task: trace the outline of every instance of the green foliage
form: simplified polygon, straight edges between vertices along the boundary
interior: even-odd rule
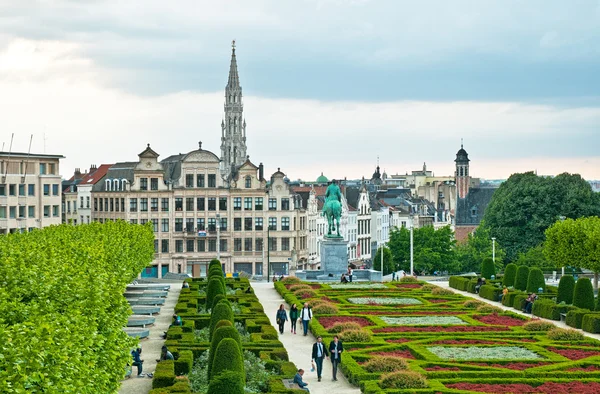
[[[226,326],[232,327],[233,325],[231,321],[229,320],[222,320],[218,321],[215,327],[215,331],[216,330],[221,327],[228,327]]]
[[[542,272],[538,267],[534,267],[530,269],[527,282],[527,292],[535,293],[539,293],[539,288],[545,289],[545,280]]]
[[[132,359],[129,351],[136,343],[122,330],[131,311],[123,293],[126,287],[154,258],[154,235],[151,226],[132,225],[123,221],[111,221],[104,224],[97,223],[75,226],[65,225],[53,226],[27,233],[8,234],[0,238],[0,393],[44,392],[79,393],[110,393],[118,390],[126,365]]]
[[[285,285],[290,284],[296,284],[301,283],[301,281],[300,279],[296,277],[295,277],[290,276],[286,277],[280,282]]]
[[[399,282],[402,283],[418,283],[418,279],[412,276],[406,276],[401,278],[400,278]]]
[[[506,266],[506,267],[504,271],[503,281],[503,285],[508,287],[512,287],[515,283],[515,279],[517,271],[517,265],[511,263]]]
[[[415,272],[421,272],[432,273],[435,271],[456,271],[457,266],[454,254],[454,249],[455,241],[452,230],[448,226],[435,230],[433,226],[426,226],[421,228],[413,228],[413,235],[414,266]],[[390,233],[390,239],[388,245],[392,253],[394,267],[397,269],[404,269],[407,273],[410,269],[410,230],[406,228],[395,228]],[[377,258],[374,258],[374,264],[377,264]]]
[[[526,323],[522,326],[523,329],[527,331],[540,332],[544,332],[552,329],[556,327],[555,325],[549,322],[542,320],[537,319],[539,320],[533,320]]]
[[[549,299],[544,299],[542,298],[537,300],[533,303],[532,312],[533,315],[548,319],[559,321],[561,312],[567,314],[569,310],[575,309],[575,307],[569,305],[563,304],[556,304],[553,300]]]
[[[470,280],[470,278],[459,276],[451,276],[449,279],[449,286],[458,290],[465,291],[467,290],[467,285]]]
[[[481,263],[484,259],[492,256],[493,245],[489,229],[479,226],[474,233],[468,235],[466,243],[457,244],[455,248],[455,254],[459,267],[457,272],[474,272],[481,269]],[[495,248],[495,254],[497,270],[503,266],[505,253],[500,244],[496,241]]]
[[[211,380],[206,394],[221,394],[225,393],[230,394],[244,394],[244,386],[245,378],[243,374],[237,371],[224,371],[218,376]]]
[[[527,284],[529,273],[529,267],[525,266],[519,266],[516,274],[514,286],[515,289],[525,291],[527,288]]]
[[[221,295],[225,296],[225,289],[221,280],[216,278],[209,279],[207,288],[206,305],[205,303],[207,309],[213,306],[214,299],[217,295]]]
[[[220,261],[219,260],[215,258],[216,259],[212,259],[209,263],[209,270],[213,267],[215,267],[222,271],[222,266]]]
[[[470,309],[476,309],[485,304],[481,301],[474,299],[467,299],[463,304],[464,307]]]
[[[216,294],[213,298],[212,304],[210,304],[210,309],[214,308],[214,307],[219,301],[223,300],[227,300],[227,296],[224,294]],[[208,304],[207,305],[208,307]]]
[[[440,296],[449,295],[453,295],[456,294],[452,291],[451,290],[439,287],[436,287],[431,290],[431,294],[433,295]]]
[[[600,333],[600,314],[588,314],[583,317],[582,324],[582,330],[587,332],[594,333]]]
[[[216,352],[211,367],[209,379],[211,381],[215,379],[221,373],[225,371],[230,371],[239,372],[244,377],[243,382],[245,382],[245,376],[243,359],[242,357],[240,344],[234,338],[223,338],[219,343],[216,349]]]
[[[486,299],[493,301],[498,301],[499,299],[499,295],[501,294],[502,290],[502,289],[492,285],[484,285],[480,287],[479,292],[479,296]]]
[[[264,361],[259,358],[252,352],[246,350],[244,353],[244,368],[246,376],[246,391],[255,393],[268,392],[270,377],[274,374],[272,370],[268,370]]]
[[[515,262],[516,266],[526,265],[530,267],[546,268],[554,268],[557,266],[545,257],[543,243],[527,250],[526,252],[522,252],[518,254],[517,260]]]
[[[426,388],[427,386],[426,380],[424,376],[416,372],[408,371],[399,371],[386,374],[381,377],[381,387],[385,389],[407,389]]]
[[[348,330],[342,331],[339,335],[340,340],[347,342],[370,342],[372,339],[371,332],[363,329],[356,330],[350,329]]]
[[[213,336],[217,323],[222,320],[228,320],[234,323],[234,318],[232,308],[227,304],[223,303],[219,303],[212,309],[211,316],[209,333],[211,340]]]
[[[404,359],[397,357],[392,357],[376,356],[367,361],[363,366],[365,370],[372,373],[377,372],[381,373],[384,372],[393,372],[408,369],[408,363]]]
[[[575,285],[575,281],[573,276],[569,275],[563,275],[559,282],[557,299],[557,303],[563,302],[567,304],[572,304]]]
[[[493,305],[488,304],[484,304],[476,308],[477,312],[482,313],[488,314],[489,313],[502,313],[503,311],[502,309]]]
[[[299,289],[301,290],[296,290],[293,294],[299,299],[306,299],[315,297],[316,295],[315,291],[314,291],[311,289]]]
[[[593,310],[595,306],[594,299],[594,291],[591,282],[588,278],[579,278],[575,285],[573,296],[573,305],[580,308],[591,310]]]
[[[358,323],[354,322],[338,322],[333,325],[329,330],[328,328],[328,332],[334,334],[339,333],[346,330],[361,330],[362,326]]]
[[[547,332],[547,336],[552,340],[559,341],[570,341],[568,342],[576,341],[580,341],[585,339],[583,334],[577,330],[571,329],[564,329],[556,327],[552,329]]]
[[[395,271],[396,271],[395,266],[393,259],[391,250],[388,248],[383,246],[378,248],[373,261],[373,269],[377,271],[381,271],[381,252],[383,248],[383,275],[388,275]]]
[[[568,326],[580,329],[582,324],[583,317],[587,314],[593,313],[590,310],[577,308],[572,310],[567,313],[566,317],[565,322]]]
[[[493,275],[495,278],[496,273],[494,264],[492,259],[488,257],[483,259],[481,266],[481,276],[489,280],[491,280]]]
[[[481,227],[490,230],[490,235],[497,238],[498,243],[505,248],[508,262],[514,262],[519,254],[542,243],[544,239],[544,231],[554,223],[561,216],[572,218],[599,215],[600,211],[599,197],[593,192],[590,185],[578,175],[564,173],[553,178],[538,176],[532,172],[520,174],[514,174],[496,190],[485,212]]]
[[[316,315],[325,315],[336,314],[339,312],[337,307],[333,304],[328,302],[324,302],[317,305],[312,308],[312,313]]]
[[[168,387],[173,385],[175,381],[174,362],[173,360],[165,360],[157,364],[156,368],[152,382],[152,388]]]
[[[223,326],[216,329],[211,341],[210,349],[208,357],[207,370],[209,371],[208,375],[209,379],[211,376],[212,366],[214,361],[214,357],[217,353],[217,348],[219,344],[223,339],[228,338],[234,339],[239,345],[241,350],[241,339],[239,333],[235,327],[231,326]]]

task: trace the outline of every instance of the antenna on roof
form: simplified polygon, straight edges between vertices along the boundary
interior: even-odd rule
[[[461,149],[463,149],[463,138],[461,138]]]
[[[24,169],[23,174],[21,179],[21,183],[25,183],[25,180],[27,172],[27,166],[30,155],[32,142],[33,136],[33,134],[31,134],[30,138],[30,142],[27,157],[25,161]]]
[[[14,133],[12,133],[8,156],[7,159],[7,164],[5,167],[5,171],[3,176],[2,183],[4,183],[6,179],[8,168],[10,162],[10,158],[12,150],[12,145],[14,137]]]

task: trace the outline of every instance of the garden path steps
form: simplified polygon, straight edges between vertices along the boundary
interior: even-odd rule
[[[174,281],[170,282],[160,282],[171,285],[164,305],[161,306],[160,313],[155,316],[155,321],[153,325],[146,328],[150,330],[148,338],[141,340],[142,354],[140,358],[144,360],[143,367],[143,373],[154,373],[156,366],[156,359],[160,359],[160,354],[161,348],[165,341],[162,337],[163,333],[168,330],[168,328],[171,323],[175,305],[177,303],[182,286],[182,281]],[[133,366],[131,377],[122,381],[118,394],[147,394],[152,388],[152,379],[147,377],[141,378],[136,377],[137,371],[137,367]]]
[[[458,294],[481,301],[500,308],[506,311],[508,311],[525,316],[535,318],[539,317],[514,309],[514,308],[503,305],[499,302],[492,301],[478,296],[479,295],[460,290],[450,287],[448,281],[429,281],[429,283],[439,286],[443,288],[448,289]],[[595,339],[600,340],[600,334],[595,334],[586,332],[580,329],[576,329],[572,327],[567,326],[565,322],[547,319],[543,318],[538,318],[540,319],[554,324],[555,326],[566,329],[574,329],[582,333],[586,336]]]
[[[316,342],[316,338],[309,332],[308,336],[304,337],[301,332],[302,328],[301,322],[298,323],[298,334],[295,335],[290,332],[290,323],[289,320],[285,325],[286,330],[283,335],[279,335],[279,339],[287,350],[290,361],[294,363],[297,367],[305,370],[303,381],[309,383],[308,387],[311,394],[331,393],[342,394],[356,394],[361,393],[360,389],[350,384],[342,373],[339,367],[337,375],[338,381],[332,381],[332,368],[330,360],[324,360],[323,367],[322,381],[318,383],[316,372],[310,372],[310,368],[312,345]],[[289,314],[289,307],[273,286],[272,282],[250,282],[258,299],[262,305],[273,326],[279,332],[275,319],[276,311],[283,302]]]

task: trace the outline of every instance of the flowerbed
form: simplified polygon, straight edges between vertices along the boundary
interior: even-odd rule
[[[398,326],[394,327],[386,327],[372,330],[376,333],[405,332],[491,332],[510,331],[510,327],[490,326],[435,326],[431,327],[413,326]]]
[[[427,299],[428,302],[435,303],[444,303],[450,301],[446,299]]]
[[[454,315],[465,314],[461,311],[401,311],[395,312],[391,311],[387,311],[381,310],[383,311],[361,311],[360,313],[364,315],[412,315],[410,314],[419,315]],[[397,307],[402,307],[402,305],[398,305]]]
[[[415,357],[411,352],[410,350],[406,349],[400,349],[402,350],[386,351],[382,351],[370,353],[371,355],[375,355],[389,357],[398,357],[410,359],[415,359]]]
[[[523,370],[537,367],[549,364],[545,362],[535,363],[525,363],[517,362],[515,363],[498,364],[484,363],[467,363],[470,365],[482,366],[494,368],[505,368],[513,370]]]
[[[590,365],[586,367],[574,368],[567,369],[567,371],[576,372],[591,372],[600,371],[600,367],[594,365]]]
[[[397,286],[395,287],[401,288],[405,288],[418,289],[422,287],[422,285],[417,283],[400,283],[395,285]]]
[[[428,367],[424,368],[426,371],[461,371],[461,369],[457,367],[445,367],[436,366],[432,367]]]
[[[340,316],[324,316],[318,318],[319,323],[326,329],[330,328],[337,323],[341,323],[352,322],[357,323],[364,327],[365,326],[373,325],[373,323],[367,319],[362,317]]]
[[[366,304],[373,305],[418,305],[423,303],[420,300],[412,298],[396,298],[374,297],[355,297],[351,298],[348,298],[349,303],[365,305]]]
[[[430,352],[443,359],[462,360],[500,359],[504,360],[511,359],[533,359],[542,358],[538,354],[524,348],[508,346],[482,347],[451,347],[434,346],[425,348]]]
[[[441,341],[436,341],[431,344],[441,344],[439,345],[445,344],[443,345],[450,344],[457,344],[461,345],[470,344],[497,344],[498,342],[499,341],[481,340],[439,340]]]
[[[591,350],[585,350],[568,348],[564,349],[549,347],[548,350],[561,355],[572,360],[578,360],[583,359],[589,357],[600,355],[600,352]]]
[[[378,283],[370,284],[352,284],[348,283],[350,284],[334,284],[328,285],[333,289],[383,289],[387,287],[383,284]]]
[[[379,318],[388,324],[401,325],[467,325],[468,323],[454,316],[407,316],[399,317],[383,316]]]
[[[472,317],[484,323],[493,325],[514,326],[521,326],[527,322],[527,321],[520,319],[504,315],[498,315],[497,313],[493,313],[488,315],[475,315]]]
[[[468,390],[477,392],[492,393],[565,393],[594,394],[600,392],[600,383],[594,382],[583,382],[576,381],[564,383],[546,382],[536,387],[526,384],[489,384],[461,383],[447,384],[445,387],[462,390]]]

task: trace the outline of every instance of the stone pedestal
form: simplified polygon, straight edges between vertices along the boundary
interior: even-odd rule
[[[331,238],[325,237],[321,244],[321,275],[317,278],[324,280],[332,280],[339,281],[342,274],[347,272],[348,268],[347,242],[342,238]]]

